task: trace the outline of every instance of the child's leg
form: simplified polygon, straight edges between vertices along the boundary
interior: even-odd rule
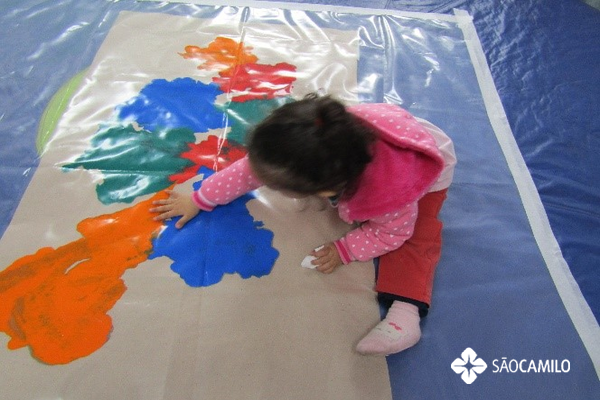
[[[435,270],[441,254],[441,239],[442,223],[438,220],[438,215],[446,196],[446,190],[426,194],[418,203],[418,214],[413,235],[398,249],[380,257],[376,290],[380,294],[390,297],[397,296],[414,300],[429,306],[431,299],[433,281]],[[421,311],[426,314],[426,308]]]
[[[384,297],[394,301],[385,319],[378,324],[356,347],[359,352],[369,354],[381,354],[385,355],[399,352],[416,344],[420,338],[419,315],[426,315],[431,299],[432,287],[435,270],[441,254],[441,235],[442,225],[438,218],[438,214],[445,199],[447,190],[426,194],[419,202],[419,211],[416,222],[413,236],[402,245],[399,249],[380,257],[376,290]]]

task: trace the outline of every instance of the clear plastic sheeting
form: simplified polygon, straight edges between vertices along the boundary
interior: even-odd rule
[[[47,2],[4,4],[1,32],[4,53],[1,73],[0,166],[3,235],[0,241],[0,390],[6,398],[287,398],[291,399],[510,398],[591,398],[599,392],[593,334],[571,320],[572,306],[556,288],[545,248],[537,236],[526,170],[517,170],[514,144],[484,62],[468,15],[362,13],[272,8],[263,3],[244,6],[170,4],[150,2]],[[359,356],[352,348],[377,321],[380,315],[372,287],[375,273],[372,263],[354,263],[326,276],[299,266],[310,250],[348,230],[332,210],[316,199],[290,200],[264,188],[212,213],[204,213],[182,230],[152,220],[148,205],[172,186],[186,192],[198,187],[206,176],[243,156],[247,130],[277,106],[314,91],[332,94],[348,103],[385,102],[397,104],[439,126],[453,138],[459,162],[443,213],[445,248],[435,284],[433,307],[422,324],[423,338],[416,347],[387,359]],[[462,378],[455,360],[474,354],[488,365],[470,385]],[[528,371],[515,370],[511,360]]]

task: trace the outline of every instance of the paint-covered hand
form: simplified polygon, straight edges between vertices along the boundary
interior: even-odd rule
[[[310,253],[316,259],[312,261],[312,265],[316,265],[316,269],[320,272],[327,274],[332,273],[335,269],[343,264],[338,252],[334,244],[330,242],[322,246],[323,247]]]
[[[150,209],[151,212],[160,214],[153,219],[159,221],[181,216],[175,225],[176,228],[180,229],[200,212],[200,210],[192,200],[190,196],[184,195],[174,191],[167,190],[169,197],[168,199],[155,201],[151,204],[158,206]]]

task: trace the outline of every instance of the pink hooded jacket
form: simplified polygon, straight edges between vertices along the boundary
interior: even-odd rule
[[[373,159],[360,177],[355,191],[349,198],[341,197],[338,204],[338,211],[341,218],[348,223],[359,222],[359,226],[334,242],[342,260],[346,264],[354,260],[367,261],[398,248],[412,235],[418,210],[417,201],[429,191],[445,189],[451,180],[455,160],[452,143],[442,131],[425,121],[419,121],[400,107],[388,104],[364,104],[348,107],[348,111],[374,132],[377,139],[373,148]],[[247,156],[204,181],[202,187],[191,196],[200,209],[209,211],[219,204],[226,204],[238,197],[261,186],[261,182],[252,175]]]

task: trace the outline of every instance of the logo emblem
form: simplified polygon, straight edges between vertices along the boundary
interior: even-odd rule
[[[460,374],[463,381],[468,384],[473,383],[476,379],[478,374],[482,373],[487,369],[487,365],[484,360],[478,357],[474,350],[470,348],[466,348],[462,353],[460,358],[455,359],[452,363],[451,366],[455,373]]]

